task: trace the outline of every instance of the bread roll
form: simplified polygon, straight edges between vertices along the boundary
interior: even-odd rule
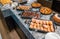
[[[30,24],[30,28],[33,28],[32,24],[31,26]]]
[[[52,25],[51,26],[51,31],[54,32],[54,29]]]
[[[50,28],[48,28],[48,32],[51,32]]]
[[[44,28],[49,28],[49,25],[43,25]]]
[[[45,28],[44,27],[44,31],[48,32],[47,31],[49,30]]]
[[[39,24],[40,20],[36,20],[36,23]]]
[[[42,28],[41,26],[41,30],[44,30],[43,26]]]
[[[33,17],[32,22],[36,22],[36,18],[35,20]]]

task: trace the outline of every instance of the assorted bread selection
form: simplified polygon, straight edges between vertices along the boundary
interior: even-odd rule
[[[33,18],[36,17],[36,18],[40,18],[40,14],[38,12],[41,12],[41,14],[43,14],[43,15],[48,15],[52,13],[52,10],[50,8],[47,7],[44,7],[40,3],[37,2],[33,2],[31,5],[31,6],[27,6],[27,5],[21,5],[17,7],[18,10],[24,10],[23,13],[21,14],[21,17],[25,17],[26,19],[28,19],[26,18],[27,16],[28,18],[30,17]],[[32,19],[31,23],[30,24],[29,28],[31,28],[31,29],[35,29],[35,30],[41,30],[41,31],[45,31],[45,32],[54,32],[55,30],[54,30],[53,22],[52,21],[48,21],[48,20],[38,20],[38,19]],[[59,14],[56,14],[52,17],[55,22],[60,23],[60,17]],[[33,11],[31,11],[32,8],[35,8],[36,9],[37,8],[37,9],[40,8],[39,11],[33,12]],[[31,6],[33,6],[31,7]],[[34,9],[33,9],[34,10]],[[29,11],[30,10],[30,11]]]
[[[32,20],[29,27],[31,29],[33,29],[41,31],[50,32],[54,32],[55,30],[54,29],[53,22],[52,21],[44,20],[32,19]],[[50,8],[46,7],[41,7],[43,6],[39,3],[35,2],[30,5],[34,8],[39,8],[40,6],[40,11],[38,11],[45,15],[51,14],[52,12],[52,10]],[[41,15],[35,12],[28,11],[24,11],[21,16],[26,18],[27,16],[28,18],[30,17],[34,18],[32,17],[37,17],[37,18]],[[16,8],[23,10],[28,10],[32,7],[28,6],[22,5],[24,6],[19,6]],[[58,15],[54,16],[53,17],[54,21],[60,22],[57,20],[60,20],[58,16]]]
[[[50,8],[46,7],[41,7],[40,12],[43,14],[51,14],[52,12],[52,10]]]
[[[42,31],[42,32],[54,32],[55,31],[55,27],[54,26],[53,20],[54,22],[58,23],[60,25],[60,14],[57,14],[57,13],[53,15],[53,17],[51,17],[53,19],[51,22],[50,20],[42,20],[42,19],[40,19],[41,18],[41,14],[43,15],[50,15],[52,13],[52,10],[49,8],[48,7],[44,7],[39,3],[38,2],[34,2],[31,4],[31,6],[27,6],[27,5],[20,5],[20,6],[18,6],[18,3],[16,3],[15,2],[14,3],[11,0],[0,0],[0,2],[2,5],[5,5],[5,4],[11,4],[12,5],[12,7],[18,7],[16,8],[17,10],[22,10],[24,12],[21,15],[22,18],[26,18],[26,19],[28,18],[28,19],[31,18],[30,20],[26,20],[26,22],[24,23],[29,24],[29,29],[36,30],[36,31]],[[35,7],[35,10],[37,10],[35,12],[33,11]],[[38,12],[40,12],[38,13]],[[40,14],[40,13],[42,13]],[[34,17],[36,17],[34,18]],[[38,9],[39,8],[39,9]],[[39,19],[40,19],[40,20]],[[30,21],[31,20],[31,21]],[[28,23],[29,22],[29,23]]]
[[[30,28],[33,29],[40,30],[48,32],[54,32],[54,29],[52,21],[40,20],[36,19],[32,19],[32,22],[30,24]]]

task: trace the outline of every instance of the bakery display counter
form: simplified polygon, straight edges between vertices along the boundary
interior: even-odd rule
[[[39,21],[36,22],[33,22],[33,23],[39,23],[39,21],[41,22],[42,21],[42,23],[40,25],[42,25],[43,29],[40,30],[45,30],[45,28],[49,28],[49,29],[46,29],[48,31],[49,30],[49,32],[54,32],[60,35],[60,25],[57,24],[53,22],[53,20],[51,20],[52,17],[55,13],[59,14],[57,12],[55,12],[53,10],[50,10],[49,8],[43,8],[42,10],[41,8],[32,8],[30,10],[17,10],[17,9],[13,9],[13,8],[6,9],[6,11],[5,10],[2,10],[4,17],[8,17],[8,16],[11,16],[15,21],[18,24],[18,26],[24,33],[26,35],[27,39],[44,39],[45,38],[45,36],[48,32],[45,33],[40,31],[39,32],[37,31],[37,27],[36,27],[37,25],[36,26],[34,25],[35,27],[33,27],[34,29],[36,29],[36,30],[31,30],[29,29],[30,22],[32,19],[25,19],[21,17],[22,14],[21,13],[23,13],[24,11],[26,12],[26,11],[32,11],[33,12],[33,11],[37,13],[37,12],[40,13],[40,14],[38,18],[37,17],[35,17],[35,14],[33,14],[34,16],[33,18],[39,19]],[[55,30],[51,29],[49,26],[51,26],[51,25],[54,26]],[[29,15],[30,16],[31,15],[32,17],[31,12],[30,12],[30,14],[27,15],[26,13],[24,16],[28,16]],[[40,12],[40,9],[41,9],[41,12]],[[57,18],[59,18],[59,16]],[[50,21],[49,23],[48,21]],[[44,28],[43,25],[44,25]],[[8,11],[8,10],[10,10]],[[6,12],[6,14],[5,13]],[[42,14],[42,13],[44,13]],[[46,20],[48,20],[46,21]],[[45,24],[45,23],[47,23]],[[50,25],[50,24],[52,24]],[[5,12],[4,11],[5,11]],[[10,12],[10,13],[9,13]],[[38,16],[38,15],[37,15]],[[35,20],[36,21],[36,20]],[[52,21],[52,22],[51,21]],[[32,28],[32,27],[31,27]],[[41,27],[40,28],[41,28]]]
[[[29,26],[28,25],[24,23],[26,19],[22,19],[19,14],[22,12],[20,11],[21,12],[14,10],[10,9],[11,11],[12,13],[13,11],[12,15],[11,15],[16,22],[19,26],[17,27],[21,28],[24,33],[28,38],[29,39],[40,39],[44,38],[44,37],[46,33],[37,32],[35,31],[29,30]],[[50,16],[53,14],[49,15],[42,15],[42,17],[40,18],[50,20]],[[57,29],[55,29],[55,32],[59,34],[60,34],[59,29],[60,31],[60,26],[57,26]],[[7,12],[8,12],[8,11],[7,10]],[[54,13],[55,13],[55,12],[54,11]]]

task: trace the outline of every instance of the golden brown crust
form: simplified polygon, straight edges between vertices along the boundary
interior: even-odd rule
[[[9,4],[13,1],[9,0],[0,0],[0,1],[2,5]]]
[[[52,12],[53,11],[49,8],[45,7],[41,7],[40,12],[43,14],[51,14]]]
[[[53,20],[58,23],[60,23],[60,17],[58,17],[58,14],[56,14],[53,16]]]
[[[39,3],[35,2],[31,4],[33,8],[34,7],[36,8],[41,7],[41,4]]]
[[[28,10],[32,7],[28,6],[18,6],[17,9],[26,10]]]
[[[31,29],[43,30],[42,31],[50,32],[54,32],[54,29],[52,21],[50,21],[40,20],[34,19],[36,20],[33,19],[31,23],[32,26],[35,26]],[[34,21],[34,22],[33,23],[33,21]]]

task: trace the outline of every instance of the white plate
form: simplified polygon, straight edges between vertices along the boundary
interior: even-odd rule
[[[60,39],[60,37],[57,33],[51,32],[49,34],[48,32],[45,36],[45,39]]]

